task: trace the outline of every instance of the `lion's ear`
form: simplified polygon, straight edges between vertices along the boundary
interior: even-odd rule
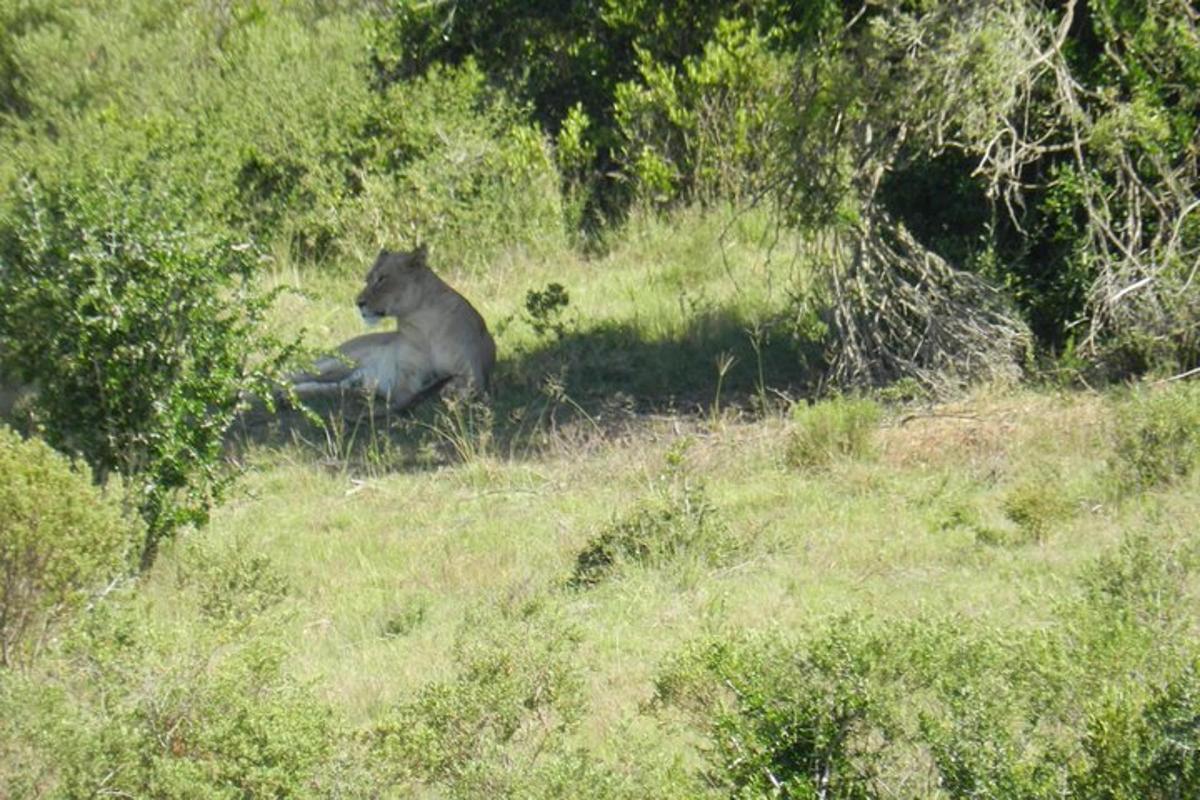
[[[411,262],[412,266],[427,266],[428,249],[426,243],[419,243],[412,252],[411,257]]]

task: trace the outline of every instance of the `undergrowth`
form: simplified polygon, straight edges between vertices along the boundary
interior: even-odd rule
[[[603,526],[578,553],[567,585],[574,588],[585,588],[596,585],[629,564],[658,569],[672,565],[679,567],[684,562],[712,567],[725,563],[744,546],[731,532],[721,513],[708,498],[702,485],[686,474],[682,463],[687,440],[668,454],[668,469],[655,479],[647,496]]]

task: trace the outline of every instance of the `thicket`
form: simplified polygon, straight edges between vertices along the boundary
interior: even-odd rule
[[[1028,356],[1029,326],[1047,352],[1076,355],[1111,374],[1193,366],[1198,359],[1195,275],[1200,236],[1197,212],[1200,31],[1195,11],[1184,0],[1100,0],[1096,2],[825,3],[394,3],[376,24],[372,64],[379,84],[402,81],[438,65],[473,59],[496,83],[531,105],[535,120],[556,140],[568,198],[582,193],[593,216],[616,215],[633,200],[660,206],[717,199],[769,200],[822,244],[831,375],[843,384],[877,384],[912,376],[927,384],[1009,373]]]
[[[749,3],[727,0],[657,3],[632,0],[625,2],[469,2],[389,3],[373,25],[372,65],[376,82],[386,85],[421,75],[435,65],[473,61],[510,94],[529,103],[534,121],[556,140],[563,180],[585,194],[580,222],[596,225],[639,195],[669,203],[683,194],[716,198],[708,190],[744,188],[731,182],[719,186],[714,173],[736,170],[738,160],[753,160],[764,152],[755,136],[773,124],[769,117],[779,109],[755,100],[768,83],[782,94],[780,61],[762,48],[768,36],[782,51],[808,44],[833,25],[841,13],[837,3]],[[722,135],[732,136],[719,151],[699,158],[705,163],[674,163],[673,156],[695,155],[695,144],[685,141],[700,128],[710,127],[705,144],[717,144]],[[690,88],[680,98],[674,84],[685,70]],[[704,110],[694,106],[720,96],[720,103]],[[675,146],[659,141],[665,135]]]

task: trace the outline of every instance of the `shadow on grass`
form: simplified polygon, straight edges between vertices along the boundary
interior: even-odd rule
[[[617,396],[625,397],[633,410],[640,413],[708,413],[720,393],[720,405],[746,405],[763,392],[793,394],[807,390],[811,374],[805,365],[815,362],[816,351],[788,335],[786,322],[778,318],[755,326],[735,314],[711,313],[695,316],[679,335],[646,338],[639,326],[623,322],[602,322],[590,328],[543,336],[533,348],[503,355],[496,374],[498,402],[524,405],[544,389],[547,376],[557,381],[577,404],[589,412],[601,410]]]
[[[460,408],[434,397],[413,409],[397,413],[349,395],[311,405],[319,423],[292,409],[271,415],[259,409],[234,430],[235,442],[296,445],[333,469],[367,473],[433,468],[486,452],[514,458],[536,457],[555,434],[575,429],[583,435],[605,437],[628,428],[644,416],[667,414],[706,417],[718,409],[752,412],[810,392],[819,360],[819,349],[790,335],[785,320],[777,319],[753,326],[735,314],[712,313],[696,316],[679,334],[647,339],[640,324],[604,321],[591,327],[544,334],[534,344],[515,352],[501,353],[487,405]]]

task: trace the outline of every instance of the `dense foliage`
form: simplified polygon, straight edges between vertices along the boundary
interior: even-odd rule
[[[1188,292],[1199,247],[1196,65],[1200,62],[1200,33],[1194,11],[1182,0],[1045,4],[1036,2],[859,4],[830,1],[818,3],[587,4],[395,3],[375,27],[374,77],[384,84],[422,73],[432,65],[473,59],[500,85],[531,104],[535,121],[558,140],[564,182],[589,194],[588,207],[612,213],[634,198],[661,205],[700,200],[774,198],[800,224],[815,231],[853,230],[843,271],[888,270],[912,258],[894,250],[874,265],[858,244],[890,236],[893,216],[937,254],[1006,288],[1044,346],[1079,352],[1117,372],[1196,363],[1196,292]],[[922,372],[929,360],[878,372],[841,364],[844,380],[875,382]],[[902,329],[899,341],[853,347],[884,359],[919,335]],[[962,336],[947,342],[948,352],[969,357],[981,344]],[[868,297],[848,304],[847,315],[879,313]],[[919,272],[904,279],[931,286],[954,279]],[[841,319],[834,334],[853,336],[854,320]],[[945,309],[920,310],[918,328]],[[973,300],[949,310],[967,317]],[[856,356],[837,341],[841,360]],[[899,291],[883,281],[874,292]]]
[[[794,3],[727,0],[658,3],[639,0],[608,0],[604,2],[463,2],[419,3],[403,1],[388,4],[373,27],[373,67],[376,81],[384,85],[425,73],[432,65],[474,61],[504,89],[530,103],[533,118],[550,135],[559,137],[565,179],[588,183],[590,210],[612,212],[629,200],[628,179],[667,181],[661,170],[679,169],[680,186],[670,186],[669,197],[675,197],[705,171],[732,169],[723,157],[749,158],[755,144],[745,138],[771,124],[769,107],[752,105],[761,82],[778,84],[783,73],[776,68],[757,78],[757,70],[778,65],[763,62],[765,35],[782,49],[805,45],[836,23],[841,14],[838,2]],[[669,127],[683,125],[715,142],[715,132],[698,131],[698,126],[714,125],[743,136],[727,145],[740,151],[705,155],[710,163],[693,165],[666,163],[653,151],[660,143],[645,136],[637,105]],[[723,95],[721,106],[699,110],[699,103]],[[690,87],[679,97],[672,84],[679,77]],[[702,145],[678,143],[693,152]]]
[[[247,284],[253,265],[252,247],[186,224],[170,196],[156,195],[138,183],[121,185],[101,179],[98,184],[68,184],[48,191],[27,183],[23,205],[13,211],[0,241],[4,267],[0,298],[7,312],[0,324],[8,369],[38,386],[37,404],[52,443],[65,451],[82,454],[103,481],[117,475],[132,483],[131,493],[149,528],[142,555],[148,564],[158,539],[186,522],[201,522],[229,479],[221,451],[223,435],[250,392],[266,394],[287,348],[260,333],[258,323],[270,302]],[[257,339],[261,356],[244,346]]]
[[[37,439],[25,441],[8,428],[0,426],[0,503],[6,511],[0,517],[0,668],[30,661],[44,645],[58,623],[130,569],[140,536],[139,527],[124,516],[118,496],[93,487],[88,469],[73,464]]]

